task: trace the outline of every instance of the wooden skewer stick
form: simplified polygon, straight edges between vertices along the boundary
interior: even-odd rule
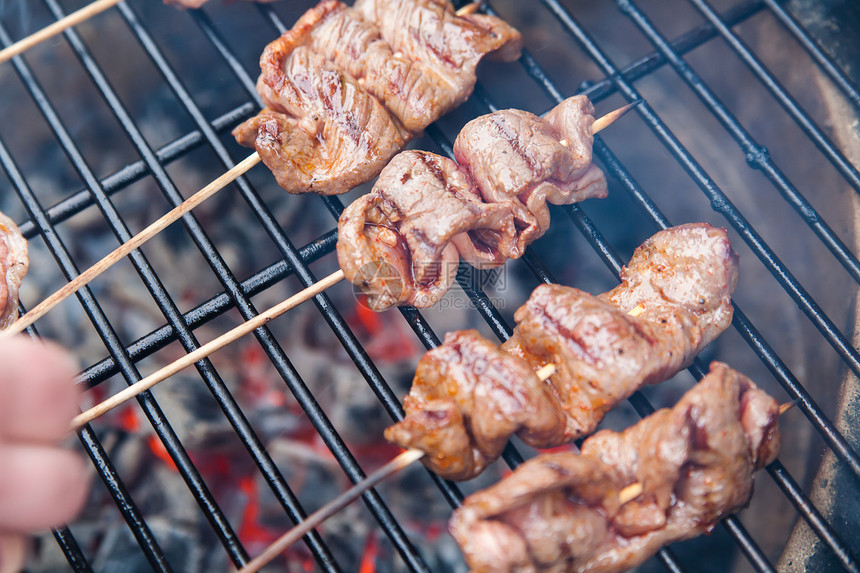
[[[484,0],[478,0],[465,5],[456,11],[455,14],[460,17],[470,15],[480,10],[484,3]]]
[[[55,306],[87,284],[100,274],[164,229],[253,167],[260,161],[260,156],[255,152],[156,221],[50,296],[0,333],[0,337],[19,333],[32,324]]]
[[[778,414],[780,417],[797,405],[800,400],[799,399],[781,404],[778,408]]]
[[[4,62],[42,42],[61,33],[67,29],[80,23],[118,4],[120,0],[97,0],[30,35],[16,42],[0,51],[0,63]]]
[[[74,418],[72,422],[73,431],[82,426],[185,368],[200,360],[292,308],[313,297],[344,278],[343,270],[339,270],[328,277],[303,290],[265,312],[222,335],[218,338],[148,376]],[[105,259],[112,258],[105,266],[100,262],[39,305],[13,324],[5,331],[0,332],[0,336],[21,331],[64,298],[73,293],[102,271],[169,224],[163,224],[149,236],[132,245],[140,237],[150,229],[156,227],[160,222],[156,222]],[[232,174],[230,182],[259,161],[259,156],[255,153],[173,211],[181,209],[184,205],[225,179],[227,175]],[[555,365],[546,365],[537,373],[543,381],[555,372]],[[161,218],[164,219],[171,215],[172,211]],[[206,197],[202,197],[196,203],[202,202]]]
[[[375,485],[424,457],[425,453],[420,450],[412,448],[403,452],[387,464],[378,469],[309,516],[270,545],[264,552],[240,569],[237,573],[255,573],[286,549],[324,521],[345,507]],[[536,374],[540,380],[544,381],[556,372],[556,366],[552,362],[539,369]]]
[[[595,134],[609,126],[628,112],[634,107],[638,105],[642,100],[638,100],[608,113],[595,120],[592,126],[592,134]]]
[[[21,332],[66,298],[70,296],[131,252],[142,245],[161,231],[213,195],[228,184],[260,162],[260,156],[255,152],[181,204],[163,216],[137,235],[82,273],[13,323],[7,329],[0,331],[0,338]],[[593,134],[607,127],[630,109],[635,103],[618,109],[596,120],[593,125]]]
[[[291,545],[324,521],[348,505],[370,488],[420,459],[426,454],[422,450],[410,449],[400,454],[390,462],[375,471],[351,488],[347,490],[315,512],[275,541],[258,556],[246,564],[238,573],[250,573],[258,571]]]
[[[634,482],[621,490],[618,495],[620,505],[623,505],[634,499],[643,493],[644,488],[640,482]]]
[[[75,432],[82,426],[187,367],[217,351],[242,336],[265,324],[289,310],[315,296],[344,278],[343,270],[338,270],[311,286],[231,330],[176,361],[162,368],[72,419],[72,428]]]

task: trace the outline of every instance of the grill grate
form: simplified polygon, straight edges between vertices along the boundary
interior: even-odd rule
[[[860,377],[860,354],[744,215],[632,85],[669,65],[739,145],[751,168],[761,171],[856,282],[860,282],[860,262],[742,124],[682,57],[718,37],[747,65],[850,186],[860,193],[860,174],[732,30],[759,13],[772,14],[797,41],[854,107],[860,110],[860,96],[856,87],[785,8],[772,0],[740,2],[720,16],[703,0],[688,0],[707,21],[669,43],[634,1],[617,0],[618,8],[653,45],[656,51],[620,69],[596,39],[556,0],[542,0],[542,4],[606,77],[584,85],[581,91],[597,102],[619,93],[628,101],[643,101],[636,111],[674,160],[688,173],[716,211],[728,222],[847,366]],[[132,236],[111,197],[151,176],[172,207],[184,200],[167,171],[167,165],[205,145],[225,170],[236,162],[219,136],[260,106],[253,79],[206,11],[191,12],[191,17],[230,70],[237,86],[251,100],[209,122],[138,15],[125,1],[118,4],[118,12],[194,125],[194,129],[158,150],[153,149],[75,30],[64,33],[69,45],[141,158],[100,181],[23,57],[14,57],[13,66],[85,186],[48,209],[43,207],[4,141],[0,138],[0,161],[29,218],[21,227],[28,239],[41,235],[67,279],[79,274],[71,253],[55,227],[96,206],[120,242]],[[225,290],[183,314],[141,251],[134,251],[130,259],[167,323],[125,347],[89,287],[76,295],[111,357],[87,367],[81,379],[92,388],[119,373],[129,385],[140,379],[137,364],[177,340],[187,353],[198,346],[193,330],[235,308],[246,321],[258,313],[249,299],[293,275],[306,287],[316,281],[308,265],[334,251],[336,230],[298,249],[294,246],[248,178],[240,177],[234,186],[284,258],[240,283],[193,213],[183,217],[183,225]],[[735,306],[734,328],[802,411],[841,463],[860,478],[860,457],[799,380],[741,309]],[[153,396],[147,391],[137,399],[233,564],[240,566],[249,560],[245,549]],[[306,513],[210,360],[198,362],[196,368],[286,514],[296,521]],[[270,330],[264,326],[254,332],[258,342],[351,482],[365,477],[354,456]],[[80,439],[153,570],[171,571],[169,561],[92,428],[83,428]],[[316,296],[315,305],[389,415],[396,420],[403,416],[399,399],[326,294]],[[845,569],[860,572],[855,556],[779,460],[766,469],[783,494]],[[670,226],[668,218],[600,137],[595,139],[595,154],[615,181],[658,228]],[[431,570],[380,495],[371,489],[363,500],[410,571]],[[616,277],[623,261],[599,224],[576,204],[562,209]],[[491,330],[502,340],[511,335],[511,327],[483,290],[462,272],[457,280]],[[736,516],[722,523],[755,570],[772,572],[776,568]],[[88,571],[91,563],[69,530],[61,527],[53,533],[74,571]],[[521,61],[524,70],[552,101],[565,97],[533,56],[526,52]],[[415,309],[403,308],[401,313],[426,348],[432,348],[441,342],[426,318]],[[322,571],[341,571],[325,541],[315,532],[304,540]],[[550,271],[531,248],[523,260],[539,282],[554,282]],[[459,487],[432,476],[445,499],[454,507],[463,499]],[[273,6],[256,7],[272,27],[272,36],[288,27]],[[452,147],[442,128],[434,124],[426,133],[449,156]],[[670,572],[685,569],[670,548],[657,556]],[[479,84],[473,99],[489,110],[497,109],[487,90]],[[654,410],[644,395],[637,393],[630,401],[642,416]],[[320,198],[335,218],[344,208],[338,197]],[[523,460],[511,444],[503,457],[512,468]],[[57,20],[66,12],[56,0],[43,1]],[[689,370],[698,379],[707,369],[699,358]],[[7,30],[0,25],[0,43],[11,44]]]

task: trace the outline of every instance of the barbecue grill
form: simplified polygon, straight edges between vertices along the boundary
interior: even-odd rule
[[[786,451],[759,476],[751,508],[725,520],[711,536],[663,549],[643,570],[860,570],[855,552],[860,543],[856,503],[860,476],[856,425],[860,355],[855,347],[853,301],[860,275],[854,218],[860,185],[856,32],[860,11],[849,3],[753,0],[713,7],[706,0],[524,3],[497,0],[483,6],[523,30],[527,48],[519,64],[487,64],[471,101],[430,127],[414,147],[451,154],[451,138],[467,119],[505,106],[542,113],[573,92],[585,93],[598,105],[599,115],[626,102],[641,101],[636,110],[595,139],[595,155],[610,178],[610,198],[553,210],[553,229],[519,261],[507,263],[508,283],[564,282],[595,293],[609,288],[635,245],[661,227],[699,220],[726,226],[742,260],[733,327],[689,368],[694,378],[703,376],[711,359],[720,359],[746,373],[781,401],[797,400],[797,407],[783,417]],[[229,137],[229,130],[261,106],[254,87],[260,50],[312,3],[213,4],[200,11],[179,12],[155,2],[130,0],[1,66],[0,96],[6,119],[0,129],[0,161],[6,174],[0,208],[19,222],[33,249],[31,274],[22,288],[22,312],[142,227],[248,155]],[[87,362],[80,383],[93,392],[118,380],[132,385],[150,365],[193,350],[205,339],[333,270],[336,233],[332,228],[348,197],[286,197],[263,167],[257,167],[116,268],[30,328],[28,333],[60,339]],[[238,568],[249,560],[250,551],[224,489],[189,451],[189,438],[177,430],[170,396],[156,388],[137,399],[162,451],[208,522],[211,545],[193,549],[167,539],[128,483],[128,456],[117,455],[116,436],[94,422],[79,433],[81,443],[135,542],[126,546],[128,567],[135,559],[157,571],[204,569],[189,560],[190,551],[216,552]],[[282,514],[297,522],[324,500],[301,499],[234,390],[239,371],[216,355],[166,385],[205,387],[219,408],[210,415],[226,421]],[[300,372],[283,332],[298,325],[289,315],[253,332],[267,368],[276,372],[349,482],[364,477],[354,436],[339,430],[319,401],[314,372]],[[426,349],[436,346],[451,320],[479,321],[501,340],[511,335],[511,312],[525,300],[523,292],[486,284],[486,276],[463,272],[457,277],[469,309],[399,309],[403,319]],[[355,366],[353,384],[376,397],[370,408],[400,420],[403,388],[367,351],[368,337],[350,327],[350,291],[342,287],[315,297],[314,322],[321,316],[341,345],[330,353],[349,356]],[[429,571],[443,568],[414,534],[415,504],[381,487],[362,496],[378,536],[394,551],[389,570]],[[84,1],[0,3],[0,42],[4,46],[80,7]],[[101,531],[75,523],[52,532],[70,567],[78,572],[111,567],[100,552],[112,534],[109,521]],[[306,535],[307,570],[371,572],[373,559],[359,564],[340,550],[336,531]],[[440,512],[459,504],[470,484],[454,485],[417,470],[410,479],[435,483],[433,493],[420,499]],[[671,388],[690,383],[682,374],[661,394],[650,388],[629,400],[639,416],[674,402]],[[156,328],[123,321],[119,304],[139,305]],[[206,261],[195,274],[196,293],[178,292],[188,260]],[[510,444],[503,459],[511,468],[522,461],[525,446]],[[48,568],[36,557],[33,570]]]

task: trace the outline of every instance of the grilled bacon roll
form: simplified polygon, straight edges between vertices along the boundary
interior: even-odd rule
[[[641,244],[621,274],[622,284],[598,297],[573,288],[557,285],[540,285],[516,313],[514,334],[499,350],[520,360],[498,362],[498,370],[507,364],[508,371],[493,381],[474,382],[466,372],[476,364],[485,364],[489,359],[476,360],[470,356],[477,343],[463,344],[479,335],[450,334],[443,345],[426,353],[419,363],[410,393],[404,402],[406,418],[386,430],[385,438],[403,447],[425,450],[424,464],[446,479],[463,480],[476,476],[499,456],[507,441],[500,436],[516,434],[534,447],[554,447],[592,432],[609,409],[644,385],[661,382],[690,364],[697,353],[728,327],[732,316],[731,294],[737,283],[737,256],[732,250],[725,230],[701,223],[677,226],[658,233]],[[552,362],[557,372],[542,384],[520,373],[524,362],[534,371]],[[542,413],[540,422],[530,415],[523,418],[522,410]]]
[[[593,106],[585,96],[573,96],[555,107],[544,119],[524,111],[505,110],[477,118],[465,125],[454,145],[457,162],[428,152],[406,151],[397,155],[383,170],[372,191],[349,205],[339,220],[338,259],[347,279],[367,293],[370,307],[379,311],[394,305],[410,304],[420,308],[434,305],[452,284],[460,257],[477,268],[491,268],[522,256],[527,245],[541,236],[550,225],[547,203],[568,204],[608,194],[604,173],[591,162]]]
[[[232,132],[240,144],[255,148],[283,188],[292,193],[340,194],[378,175],[389,159],[428,125],[467,99],[476,82],[475,69],[482,58],[490,54],[507,61],[519,57],[522,41],[518,32],[496,17],[477,14],[459,17],[447,0],[360,0],[351,8],[336,0],[324,0],[300,17],[293,28],[268,45],[261,58],[261,75],[256,86],[267,108]]]
[[[753,473],[776,459],[780,444],[777,402],[744,376],[721,363],[714,362],[709,373],[671,409],[661,409],[620,434],[606,429],[585,440],[580,453],[543,454],[526,462],[497,484],[468,497],[451,518],[450,531],[461,547],[472,572],[572,572],[607,573],[625,571],[642,563],[662,546],[711,531],[719,520],[747,505],[753,490]],[[643,492],[622,506],[618,492],[632,484],[640,484]]]
[[[18,291],[20,284],[28,269],[29,261],[27,251],[27,243],[14,222],[2,213],[0,213],[0,330],[5,329],[18,317]]]

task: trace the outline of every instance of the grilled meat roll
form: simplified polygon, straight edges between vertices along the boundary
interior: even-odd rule
[[[719,520],[745,506],[753,492],[753,473],[776,459],[780,443],[777,402],[744,376],[721,363],[712,363],[710,373],[682,397],[674,408],[659,410],[623,432],[601,431],[583,442],[581,453],[544,454],[526,462],[498,484],[468,497],[453,515],[449,526],[473,572],[571,572],[608,573],[628,570],[642,563],[664,545],[710,532]],[[634,499],[622,505],[618,493],[631,484],[641,484],[642,492]]]
[[[18,315],[18,291],[20,284],[28,269],[29,261],[27,251],[27,243],[14,222],[2,213],[0,213],[0,330],[4,329],[14,322]]]
[[[475,381],[474,364],[483,366],[491,360],[472,358],[476,342],[463,343],[480,335],[465,333],[449,335],[441,346],[428,352],[421,360],[405,403],[406,418],[386,430],[385,438],[405,448],[415,447],[428,453],[423,463],[446,479],[460,480],[474,478],[500,455],[507,437],[515,433],[533,447],[554,447],[592,432],[608,410],[646,384],[662,382],[691,363],[696,354],[728,327],[732,316],[731,296],[737,281],[737,256],[732,250],[725,231],[706,224],[687,224],[662,231],[642,243],[622,272],[622,284],[598,297],[567,286],[541,284],[515,314],[516,325],[513,336],[501,346],[501,351],[522,360],[496,360],[497,370],[508,369],[493,379]],[[543,384],[521,373],[524,362],[534,371],[552,362],[557,372]],[[637,316],[627,313],[637,307]],[[524,419],[522,409],[531,412]]]
[[[585,96],[573,96],[555,107],[544,119],[524,111],[504,110],[477,118],[464,126],[454,146],[457,162],[428,152],[406,151],[397,155],[383,170],[372,191],[346,208],[339,221],[338,259],[347,279],[366,292],[370,307],[380,311],[394,305],[432,306],[451,287],[460,257],[477,268],[491,268],[522,256],[527,245],[541,236],[550,225],[547,203],[568,204],[593,197],[606,197],[607,187],[603,172],[591,162],[593,106]]]
[[[336,0],[325,0],[304,14],[291,29],[267,46],[261,58],[261,75],[256,86],[267,108],[233,130],[238,143],[255,148],[283,188],[292,193],[340,194],[378,175],[390,158],[431,122],[466,100],[471,93],[476,80],[475,69],[482,58],[490,53],[507,61],[518,58],[522,41],[518,32],[496,17],[475,14],[459,17],[447,0],[360,0],[351,8]]]

